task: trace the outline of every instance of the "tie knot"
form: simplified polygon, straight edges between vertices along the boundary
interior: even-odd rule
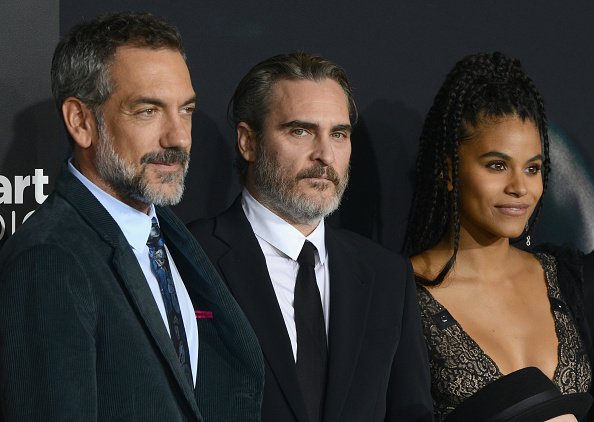
[[[149,236],[147,241],[147,245],[158,245],[161,238],[161,233],[160,228],[157,221],[155,217],[153,217],[152,220],[151,228]]]
[[[315,266],[315,253],[316,249],[314,245],[310,242],[306,240],[298,257],[297,260],[300,266],[311,266],[311,267]]]

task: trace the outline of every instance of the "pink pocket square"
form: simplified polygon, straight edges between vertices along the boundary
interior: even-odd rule
[[[212,311],[195,310],[195,315],[197,319],[213,319],[213,315]]]

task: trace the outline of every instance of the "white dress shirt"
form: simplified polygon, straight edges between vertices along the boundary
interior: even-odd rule
[[[325,234],[324,221],[322,220],[313,232],[306,237],[294,227],[261,204],[244,188],[242,196],[242,208],[255,234],[264,255],[271,280],[290,340],[295,361],[297,354],[297,339],[293,304],[296,279],[299,266],[297,260],[306,239],[316,247],[315,266],[316,279],[321,298],[326,328],[328,334],[329,314],[329,280],[328,257],[325,245]]]
[[[149,236],[153,217],[157,218],[154,207],[151,203],[149,215],[139,211],[120,201],[99,188],[76,169],[69,160],[69,169],[76,178],[80,180],[91,193],[95,196],[116,222],[130,245],[146,278],[148,284],[162,317],[165,327],[169,334],[169,325],[162,296],[160,292],[159,283],[151,269],[149,257],[149,250],[146,244]],[[192,303],[181,277],[169,251],[165,246],[182,315],[190,356],[190,362],[194,383],[196,382],[197,362],[199,345],[197,324]]]

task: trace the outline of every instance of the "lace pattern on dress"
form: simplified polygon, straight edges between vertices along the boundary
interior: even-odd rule
[[[417,282],[418,299],[421,311],[424,334],[428,349],[432,383],[432,391],[436,420],[443,421],[448,414],[463,401],[486,385],[503,376],[496,364],[462,328],[451,315],[431,294],[424,286]],[[591,383],[591,367],[582,340],[561,294],[557,277],[556,261],[553,256],[539,252],[536,256],[543,267],[558,341],[558,363],[553,379],[563,394],[588,391]]]

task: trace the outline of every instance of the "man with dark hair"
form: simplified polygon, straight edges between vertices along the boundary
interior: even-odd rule
[[[198,239],[250,321],[262,347],[266,368],[262,421],[393,421],[433,420],[426,349],[422,335],[411,268],[404,259],[357,235],[325,226],[324,218],[338,207],[348,180],[352,128],[358,117],[347,76],[341,68],[324,58],[303,53],[274,56],[252,68],[237,87],[230,106],[230,116],[236,127],[239,171],[244,185],[243,193],[227,211],[215,218],[191,223],[190,230]]]
[[[65,420],[90,421],[258,421],[260,413],[264,368],[258,341],[245,317],[202,250],[184,226],[167,207],[181,200],[191,144],[191,122],[196,100],[178,31],[168,23],[149,14],[119,13],[75,26],[56,48],[51,71],[53,94],[72,145],[72,157],[64,166],[53,193],[27,222],[10,238],[0,252],[0,419],[8,421]],[[183,282],[192,293],[192,301]]]

